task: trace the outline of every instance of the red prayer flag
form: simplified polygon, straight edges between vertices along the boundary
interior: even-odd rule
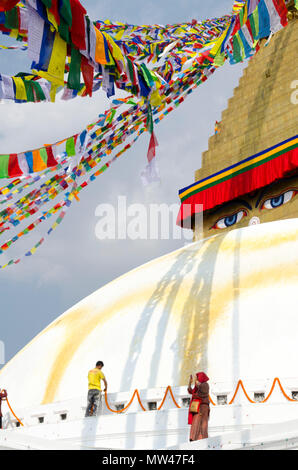
[[[81,67],[82,73],[86,87],[86,94],[92,96],[93,85],[94,71],[94,67],[90,65],[86,57],[82,56]]]
[[[18,161],[18,155],[16,154],[10,154],[9,158],[8,169],[8,173],[9,177],[13,177],[22,175],[23,173],[19,166]]]
[[[288,24],[287,15],[288,11],[286,6],[284,2],[284,0],[273,0],[273,3],[277,12],[278,12],[282,26],[286,26]]]
[[[60,18],[58,6],[58,0],[52,0],[52,5],[49,9],[49,11],[53,14],[58,25],[60,25]]]
[[[15,7],[19,0],[0,0],[0,12],[6,11],[10,10]]]
[[[86,35],[85,28],[85,20],[84,18],[87,13],[85,9],[78,0],[70,0],[72,16],[71,38],[74,45],[77,49],[86,50],[86,43],[85,39]]]
[[[155,157],[156,153],[156,146],[158,146],[158,142],[154,133],[155,132],[152,132],[150,140],[149,145],[147,156],[148,162],[152,162],[150,161]]]
[[[58,165],[58,162],[55,160],[53,152],[51,146],[47,146],[46,149],[48,157],[47,162],[47,167],[52,167]]]

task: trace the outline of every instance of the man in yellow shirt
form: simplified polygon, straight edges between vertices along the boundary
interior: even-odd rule
[[[98,361],[94,369],[90,370],[88,374],[88,401],[85,415],[86,417],[96,415],[99,407],[101,404],[101,379],[104,383],[105,386],[104,393],[107,389],[107,382],[105,376],[102,371],[104,364],[102,361]]]

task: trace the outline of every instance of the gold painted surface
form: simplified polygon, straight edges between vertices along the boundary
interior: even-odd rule
[[[50,367],[46,374],[46,385],[41,384],[41,389],[45,390],[42,403],[51,403],[69,392],[75,361],[86,353],[88,338],[95,331],[100,335],[102,325],[113,337],[113,331],[109,324],[127,324],[125,339],[128,353],[125,353],[125,374],[131,372],[131,381],[136,376],[142,387],[142,372],[137,361],[151,354],[149,364],[154,370],[154,365],[162,355],[164,362],[167,354],[163,347],[174,348],[177,374],[175,385],[186,385],[189,374],[201,369],[206,369],[208,365],[208,346],[219,321],[229,324],[235,305],[245,305],[245,297],[254,298],[254,291],[272,288],[286,282],[290,283],[297,282],[297,253],[292,247],[297,247],[298,226],[294,221],[285,223],[264,226],[214,236],[201,243],[192,244],[149,263],[122,276],[90,296],[60,317],[36,337],[40,339],[44,333],[50,330],[65,331],[65,337],[62,345],[54,344],[51,351],[52,357]],[[150,333],[152,318],[158,327],[159,338],[152,337],[152,343],[148,352],[144,337]],[[49,355],[49,345],[43,352],[41,340],[40,360]],[[115,356],[122,353],[110,343]],[[10,373],[19,373],[13,370],[13,358],[10,362]],[[154,385],[162,384],[162,375]],[[110,349],[107,345],[104,354],[109,355]],[[131,383],[129,379],[125,385],[126,391]],[[91,345],[90,354],[94,355],[94,346]],[[287,246],[287,254],[284,258],[282,254]],[[168,332],[171,336],[172,344],[167,337]],[[71,373],[66,369],[72,365]],[[94,336],[90,344],[94,345]],[[79,370],[80,375],[86,371]],[[133,326],[131,320],[133,315],[134,321]],[[170,362],[169,369],[173,368]]]
[[[99,324],[104,324],[125,310],[135,311],[135,305],[150,305],[150,299],[154,299],[151,312],[152,316],[157,308],[164,310],[170,318],[172,315],[177,326],[177,344],[178,348],[180,385],[185,384],[190,373],[197,369],[205,369],[208,362],[208,341],[218,320],[229,306],[240,299],[242,290],[246,293],[256,288],[267,287],[277,284],[286,271],[287,281],[297,280],[297,263],[289,264],[287,259],[284,265],[279,264],[272,268],[272,256],[268,265],[247,268],[243,267],[233,272],[233,265],[241,255],[241,263],[248,259],[250,249],[253,257],[260,250],[264,250],[264,242],[262,237],[243,236],[245,238],[229,237],[222,236],[210,238],[196,249],[184,249],[166,256],[166,263],[169,267],[165,270],[165,274],[152,283],[152,274],[149,273],[150,280],[147,286],[135,289],[119,298],[115,297],[105,308],[93,306],[91,312],[88,304],[74,309],[52,324],[48,328],[64,327],[66,331],[65,342],[55,354],[55,359],[49,374],[43,403],[54,402],[56,393],[66,371],[79,347]],[[272,253],[285,243],[294,242],[298,239],[298,229],[282,236],[276,233],[269,237],[269,249]],[[162,272],[165,259],[161,258],[153,262],[149,271]],[[227,276],[220,277],[224,269],[216,263],[224,263],[228,259]],[[136,275],[141,275],[142,267]],[[125,314],[129,323],[129,314]],[[143,274],[146,276],[146,265]],[[138,341],[142,344],[142,336]]]
[[[55,359],[47,380],[46,390],[42,402],[44,404],[53,402],[66,370],[71,362],[76,351],[98,324],[103,324],[111,320],[113,316],[128,308],[133,311],[135,304],[145,305],[147,301],[148,309],[153,307],[152,314],[157,307],[166,310],[169,316],[181,306],[184,310],[198,301],[193,291],[189,293],[186,302],[184,294],[188,291],[184,275],[185,271],[192,272],[194,267],[200,266],[200,261],[196,257],[207,257],[214,245],[219,245],[219,241],[208,240],[200,248],[193,250],[180,250],[176,253],[168,255],[154,262],[156,272],[160,271],[157,264],[162,264],[167,260],[171,260],[173,276],[168,275],[168,270],[163,278],[159,278],[156,282],[152,282],[146,287],[137,290],[133,289],[130,293],[119,298],[115,297],[108,307],[98,307],[90,313],[90,306],[80,307],[68,313],[49,326],[45,331],[58,327],[65,328],[66,332],[64,344],[55,354]],[[201,328],[201,347],[205,347],[208,340]],[[179,275],[178,265],[184,271]],[[197,321],[194,317],[194,328],[196,328]],[[154,299],[151,307],[150,299]],[[142,343],[142,336],[138,339]],[[127,276],[133,274],[128,272]],[[146,265],[142,268],[146,270]],[[202,269],[206,269],[203,264]]]
[[[135,294],[128,294],[117,299],[115,297],[115,302],[109,307],[103,309],[99,306],[95,311],[90,312],[90,306],[81,307],[75,309],[49,326],[45,331],[52,328],[60,327],[64,327],[66,331],[65,341],[59,350],[54,353],[56,357],[48,376],[44,397],[41,403],[45,404],[53,402],[59,386],[63,378],[64,373],[71,362],[74,355],[80,346],[98,324],[103,324],[110,320],[113,316],[118,314],[122,309],[126,308],[128,304],[132,305],[137,302],[145,298],[148,292],[142,290]]]
[[[227,276],[227,280],[223,280],[222,285],[210,286],[210,298],[206,301],[200,301],[204,296],[203,290],[199,289],[197,293],[198,297],[193,299],[193,302],[186,303],[183,311],[177,320],[180,324],[178,337],[181,362],[180,375],[180,385],[188,383],[189,374],[207,369],[208,359],[208,342],[218,320],[222,318],[223,312],[228,311],[229,307],[242,301],[244,295],[253,296],[254,289],[270,288],[279,284],[282,278],[284,282],[284,273],[286,272],[287,283],[292,282],[298,283],[298,268],[296,259],[290,266],[287,261],[283,266],[279,263],[275,268],[264,266],[261,270],[245,273],[245,269],[234,273],[235,277],[231,275]]]

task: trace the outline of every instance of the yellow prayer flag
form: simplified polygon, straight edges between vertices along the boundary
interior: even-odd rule
[[[52,103],[55,102],[56,95],[58,86],[57,86],[53,83],[51,83],[50,95],[50,99]]]
[[[18,100],[22,100],[27,101],[27,95],[25,85],[21,77],[12,77],[16,87],[16,99]]]
[[[53,76],[55,82],[63,87],[64,84],[64,74],[65,66],[67,51],[67,45],[65,41],[61,37],[58,32],[56,33],[54,42],[52,55],[50,61],[48,71],[51,76]]]
[[[152,105],[157,107],[157,106],[161,105],[162,101],[161,96],[159,94],[158,90],[154,90],[156,91],[153,91],[150,97],[150,102]]]
[[[56,21],[55,17],[53,13],[49,11],[48,7],[47,9],[47,16],[49,21],[54,27],[57,32],[58,30],[58,25]]]
[[[120,30],[120,32],[119,30],[115,36],[116,41],[117,40],[121,40],[122,37],[124,33],[124,30]]]
[[[104,32],[101,33],[105,36],[105,37],[108,43],[112,48],[112,53],[113,57],[117,60],[124,60],[124,57],[121,50],[118,45],[114,42],[113,38]]]
[[[19,31],[17,29],[14,29],[10,30],[9,36],[15,39],[17,39],[19,35]]]
[[[222,34],[216,41],[210,52],[214,57],[219,51],[223,42],[226,37],[229,27],[229,25],[224,32]]]
[[[248,4],[246,3],[244,7],[243,22],[244,25],[247,21],[248,15]]]
[[[53,83],[57,86],[64,86],[64,75],[66,59],[67,51],[67,45],[65,41],[61,38],[60,34],[56,32],[53,47],[48,69],[48,72],[39,71],[35,71],[36,74],[44,78]],[[54,96],[51,94],[51,101]],[[51,93],[53,92],[51,89]]]

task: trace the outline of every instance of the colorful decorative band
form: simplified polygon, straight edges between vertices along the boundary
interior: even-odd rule
[[[245,159],[240,162],[222,170],[187,187],[179,191],[179,195],[182,203],[176,224],[186,226],[184,221],[199,211],[195,206],[202,205],[204,211],[214,208],[216,206],[229,201],[241,195],[246,194],[267,185],[284,176],[291,171],[298,167],[298,135],[293,137],[264,151]]]

